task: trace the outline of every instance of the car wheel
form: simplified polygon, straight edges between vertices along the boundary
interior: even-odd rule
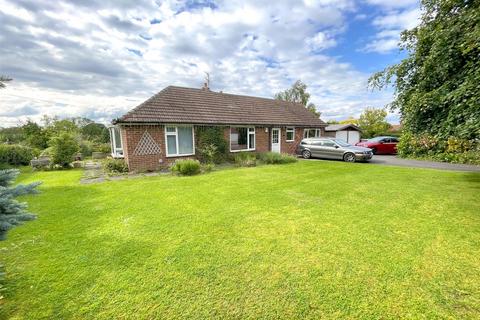
[[[307,159],[311,158],[311,152],[308,150],[304,150],[302,153],[302,157],[305,159]]]
[[[374,154],[374,156],[377,152],[378,151],[374,148],[372,148],[372,154]]]
[[[355,155],[352,153],[346,153],[343,158],[344,161],[347,162],[355,162],[356,160]]]

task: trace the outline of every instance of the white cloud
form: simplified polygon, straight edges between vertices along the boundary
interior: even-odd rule
[[[373,39],[365,46],[363,50],[368,52],[387,53],[398,49],[398,44],[400,40],[400,34],[403,30],[412,29],[418,25],[421,14],[420,8],[415,7],[402,10],[389,11],[373,20],[372,24],[379,30]]]
[[[411,9],[402,11],[393,11],[383,16],[376,18],[373,22],[374,25],[380,28],[390,29],[394,28],[404,30],[413,28],[418,25],[421,12],[420,9],[415,7]]]
[[[306,40],[307,45],[313,50],[311,51],[319,51],[332,47],[336,45],[336,40],[325,33],[319,31],[316,35]]]
[[[419,0],[366,0],[366,2],[372,5],[383,6],[381,7],[392,8],[400,8],[411,7],[419,4]]]
[[[313,99],[326,118],[336,116],[340,111],[346,115],[357,112],[367,104],[372,105],[388,102],[389,93],[371,94],[365,89],[368,75],[358,71],[351,65],[321,52],[338,44],[336,38],[345,29],[347,13],[355,12],[355,5],[352,0],[288,1],[284,2],[258,1],[226,1],[217,3],[214,9],[210,6],[189,8],[185,3],[174,1],[121,1],[83,2],[23,1],[16,4],[0,0],[9,9],[0,11],[0,72],[14,78],[8,89],[0,91],[1,99],[0,126],[11,125],[27,117],[38,118],[43,114],[65,116],[89,116],[101,121],[108,122],[168,85],[201,86],[205,71],[210,72],[213,90],[270,97],[276,92],[287,88],[298,78],[309,84]],[[398,25],[400,20],[392,21],[385,17],[376,21],[378,27],[388,31],[387,25]],[[16,12],[21,12],[23,18],[16,17]]]

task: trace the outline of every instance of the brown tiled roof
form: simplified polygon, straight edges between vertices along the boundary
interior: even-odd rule
[[[200,124],[221,124],[284,125],[311,127],[327,126],[324,122],[316,117],[301,104],[294,103],[271,99],[214,92],[209,90],[169,86],[118,119],[113,123],[177,123]]]
[[[328,125],[325,129],[325,131],[340,131],[349,128],[351,128],[355,130],[361,131],[359,127],[353,124],[331,124],[333,125]]]

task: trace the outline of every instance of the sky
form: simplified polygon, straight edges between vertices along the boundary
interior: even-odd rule
[[[276,92],[289,88],[298,78],[307,84],[313,102],[324,120],[339,120],[358,116],[367,106],[381,108],[392,101],[393,89],[373,92],[367,88],[367,80],[371,74],[401,60],[407,54],[398,50],[399,32],[416,26],[421,16],[417,0],[329,0],[277,1],[250,0],[242,1],[211,1],[85,0],[81,1],[29,0],[0,0],[0,74],[13,78],[6,89],[0,90],[0,127],[17,125],[28,119],[37,121],[44,115],[64,117],[86,117],[106,124],[142,102],[168,85],[173,85],[200,88],[205,80],[205,72],[210,73],[210,90],[272,98]],[[390,112],[388,119],[391,123],[398,123],[399,115]]]

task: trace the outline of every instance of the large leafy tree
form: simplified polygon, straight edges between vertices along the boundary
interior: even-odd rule
[[[104,143],[108,143],[109,141],[109,134],[108,129],[105,125],[98,123],[97,123],[92,122],[87,124],[80,129],[82,136],[91,141],[96,141]]]
[[[383,88],[393,83],[395,90],[395,98],[391,107],[400,111],[404,132],[416,134],[428,134],[443,138],[454,136],[465,139],[474,139],[480,136],[480,0],[421,0],[422,14],[421,21],[418,27],[402,32],[400,47],[408,52],[408,56],[399,63],[388,67],[384,71],[374,74],[370,79],[370,86],[374,88]]]
[[[366,108],[363,113],[359,116],[358,124],[362,131],[362,135],[366,138],[370,138],[384,133],[389,129],[390,125],[386,120],[387,113],[384,109]]]
[[[24,137],[27,143],[32,147],[43,149],[47,147],[48,137],[44,129],[35,122],[29,119],[22,127]]]
[[[292,87],[286,90],[276,93],[274,97],[275,99],[280,100],[298,103],[300,103],[305,106],[308,110],[318,117],[320,116],[320,112],[316,111],[316,105],[310,102],[309,103],[310,95],[307,91],[307,85],[300,80],[297,80],[292,86]]]
[[[359,120],[351,116],[344,120],[342,120],[338,123],[343,124],[349,124],[358,125],[358,122]]]

